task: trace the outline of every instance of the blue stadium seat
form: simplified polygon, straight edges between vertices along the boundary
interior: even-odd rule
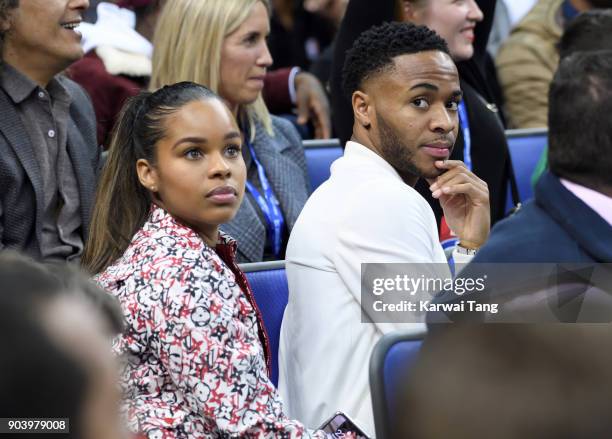
[[[240,267],[245,273],[254,294],[257,304],[260,309],[269,338],[272,357],[272,381],[277,387],[279,370],[278,365],[278,357],[280,334],[281,327],[284,311],[288,302],[288,285],[285,270],[285,261],[271,261],[266,262],[242,264]]]
[[[330,177],[330,166],[336,159],[342,156],[343,151],[337,138],[329,140],[312,140],[303,142],[309,176],[311,184],[311,190],[313,191],[322,183]]]
[[[523,202],[533,197],[533,192],[531,186],[531,177],[543,151],[547,144],[547,129],[536,129],[507,130],[506,135],[519,191],[519,198]],[[311,190],[313,191],[330,176],[330,165],[344,153],[337,138],[329,140],[308,140],[303,142],[305,151],[307,166],[311,184]],[[507,210],[510,210],[513,206],[509,188],[508,187]]]
[[[400,407],[396,407],[397,401],[408,371],[416,360],[425,333],[418,334],[410,333],[396,332],[387,334],[380,339],[374,348],[370,361],[370,383],[376,434],[376,438],[388,438],[392,437],[391,427],[398,416],[405,416]]]
[[[548,142],[547,135],[547,129],[544,128],[540,129],[507,130],[506,135],[511,156],[519,193],[519,197],[522,203],[533,197],[533,193],[531,185],[531,177],[537,165],[542,153]],[[508,190],[507,205],[507,211],[513,207],[510,192]]]

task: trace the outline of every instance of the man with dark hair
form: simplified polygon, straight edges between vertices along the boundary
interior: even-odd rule
[[[122,330],[122,316],[120,308],[111,296],[88,282],[78,273],[63,267],[46,267],[11,252],[0,253],[0,344],[4,350],[0,358],[0,418],[41,418],[68,419],[70,436],[85,439],[125,438],[119,414],[118,366],[110,351],[110,338]],[[68,437],[60,434],[49,437]]]
[[[78,85],[59,74],[83,55],[80,45],[80,34],[75,29],[81,21],[81,14],[88,5],[88,0],[34,0],[15,2],[3,0],[0,4],[0,27],[3,32],[0,77],[0,185],[2,192],[0,199],[0,248],[13,248],[21,250],[35,258],[49,260],[78,260],[84,247],[95,189],[99,155],[95,135],[95,118],[89,98]]]
[[[579,13],[598,8],[612,8],[612,0],[539,0],[532,10],[519,22],[499,51],[496,60],[497,70],[506,103],[506,114],[512,127],[520,128],[547,127],[548,88],[560,59],[557,47],[563,31]]]
[[[460,246],[453,251],[457,262],[465,262],[487,239],[490,221],[488,190],[486,184],[467,169],[462,162],[448,160],[458,133],[458,105],[462,95],[457,70],[441,37],[427,28],[405,23],[387,23],[363,32],[347,55],[344,70],[344,89],[351,98],[355,118],[352,140],[347,143],[344,156],[333,164],[330,179],[316,190],[306,204],[291,234],[286,255],[290,297],[281,332],[279,389],[291,414],[312,427],[323,421],[323,417],[337,407],[355,417],[369,434],[374,431],[367,373],[369,358],[374,344],[384,333],[401,328],[422,331],[423,324],[374,323],[365,325],[361,320],[361,263],[438,263],[448,272],[445,254],[438,241],[435,217],[428,203],[413,187],[419,178],[428,179],[433,196],[439,199],[451,228],[460,239]]]

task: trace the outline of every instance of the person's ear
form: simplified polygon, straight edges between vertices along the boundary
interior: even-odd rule
[[[371,100],[369,95],[361,91],[358,90],[353,93],[352,98],[352,104],[355,120],[362,126],[367,129],[371,126],[370,109],[371,111]]]
[[[138,178],[140,182],[145,188],[154,193],[158,191],[158,175],[156,169],[145,159],[140,159],[136,162],[137,172]]]
[[[416,5],[416,0],[401,0],[402,21],[407,22],[415,23],[416,24],[420,23],[421,16],[420,9]]]

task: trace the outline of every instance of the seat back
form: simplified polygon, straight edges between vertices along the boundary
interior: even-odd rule
[[[257,304],[261,312],[264,323],[269,339],[271,351],[272,374],[271,379],[276,387],[278,384],[278,376],[279,372],[278,363],[278,356],[281,326],[285,308],[288,302],[288,285],[285,270],[285,261],[271,261],[266,262],[242,264],[240,267],[245,273],[254,295]]]
[[[330,177],[330,166],[336,159],[342,156],[343,152],[338,139],[330,139],[328,140],[309,140],[303,142],[305,152],[307,167],[311,185],[312,192],[322,183]]]
[[[506,135],[519,194],[520,201],[524,202],[533,197],[533,192],[531,184],[531,177],[539,161],[542,154],[548,143],[547,132],[546,128],[536,129],[507,130]],[[508,210],[513,207],[511,195],[509,195],[507,204]]]
[[[425,334],[421,333],[394,332],[384,335],[375,346],[370,361],[370,384],[376,434],[376,438],[390,438],[392,433],[391,428],[398,416],[405,416],[397,405],[402,386],[407,376],[407,372],[415,362]]]

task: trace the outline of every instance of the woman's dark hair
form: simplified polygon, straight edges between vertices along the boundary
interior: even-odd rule
[[[143,92],[128,101],[120,114],[113,133],[108,157],[99,183],[87,242],[82,261],[83,266],[91,273],[101,272],[124,253],[134,235],[145,222],[151,207],[152,199],[148,190],[142,186],[137,175],[136,162],[140,159],[145,159],[152,164],[156,164],[156,144],[164,137],[166,129],[164,122],[168,116],[175,113],[188,103],[199,100],[220,99],[217,95],[204,86],[191,82],[182,82],[166,86],[154,92]]]

